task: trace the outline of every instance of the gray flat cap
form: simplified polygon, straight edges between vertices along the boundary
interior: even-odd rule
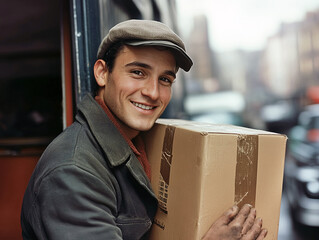
[[[104,57],[106,52],[111,45],[116,42],[120,41],[124,41],[125,44],[133,46],[161,46],[166,47],[171,49],[174,56],[176,60],[177,65],[185,71],[189,71],[193,63],[190,57],[187,55],[184,44],[180,37],[176,34],[166,25],[160,22],[149,20],[129,20],[120,23],[111,28],[108,34],[102,41],[100,45],[98,50],[97,57],[100,59]]]

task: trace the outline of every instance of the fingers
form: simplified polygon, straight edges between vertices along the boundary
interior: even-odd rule
[[[266,229],[262,229],[262,220],[263,219],[259,218],[256,219],[256,211],[251,205],[247,204],[245,204],[240,210],[236,217],[230,222],[228,226],[230,226],[234,232],[240,232],[241,235],[243,240],[261,240],[265,238],[267,234],[267,230]]]
[[[262,229],[262,220],[259,218],[256,219],[256,211],[251,205],[247,204],[240,209],[236,206],[234,206],[226,211],[224,213],[210,228],[202,239],[217,239],[232,240],[236,239],[247,240],[262,240],[266,237],[267,233],[266,229]]]
[[[267,230],[266,229],[262,229],[262,220],[260,218],[256,218],[254,222],[250,229],[245,233],[243,233],[243,235],[242,240],[261,240],[265,238],[267,234]]]
[[[255,216],[251,216],[250,214],[252,209],[252,206],[249,204],[245,204],[240,210],[236,217],[235,217],[231,223],[229,223],[230,225],[243,226],[245,222],[248,217],[249,215],[250,217],[249,219],[253,217],[254,220]]]
[[[238,205],[237,207],[236,205],[224,212],[223,215],[216,220],[207,232],[202,239],[202,240],[207,239],[239,239],[232,236],[234,236],[231,230],[228,229],[228,224],[235,218],[239,211]]]
[[[224,212],[224,213],[216,222],[217,224],[217,222],[221,224],[222,225],[227,225],[235,218],[239,211],[239,210],[238,206],[234,205],[233,207]]]
[[[256,215],[256,210],[253,208],[251,208],[249,214],[244,223],[242,231],[242,234],[246,234],[253,225],[255,221]]]
[[[263,240],[267,235],[268,231],[266,229],[262,229],[262,230],[257,239],[255,240]]]
[[[216,222],[216,224],[223,225],[228,225],[230,224],[243,226],[247,218],[249,220],[246,224],[245,229],[250,229],[253,224],[254,220],[256,216],[256,212],[254,209],[252,213],[251,212],[252,206],[248,204],[245,204],[239,211],[239,207],[236,205],[224,212],[224,213]]]

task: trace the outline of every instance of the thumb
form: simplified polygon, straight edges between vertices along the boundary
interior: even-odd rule
[[[235,217],[238,213],[239,211],[239,207],[235,205],[234,206],[224,212],[223,215],[215,222],[218,222],[223,225],[228,225]]]

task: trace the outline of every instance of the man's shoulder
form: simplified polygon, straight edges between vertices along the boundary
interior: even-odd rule
[[[72,169],[79,172],[88,173],[102,179],[110,175],[110,171],[107,162],[94,138],[87,129],[78,123],[74,123],[53,140],[46,149],[39,160],[37,165],[33,174],[34,184],[37,185],[41,184],[42,180],[47,178],[53,177],[56,172],[63,171],[69,171]]]

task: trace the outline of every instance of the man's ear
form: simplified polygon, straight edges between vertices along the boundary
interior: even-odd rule
[[[94,74],[97,84],[101,87],[105,86],[107,78],[108,69],[107,69],[105,61],[101,59],[99,59],[95,62],[94,67]]]

